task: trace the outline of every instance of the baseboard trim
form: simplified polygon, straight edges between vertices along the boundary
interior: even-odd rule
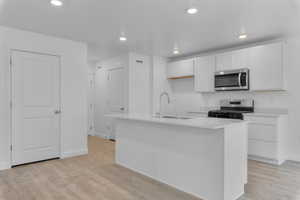
[[[110,139],[109,135],[108,137],[104,132],[99,132],[95,131],[94,134],[95,132],[95,136],[97,136],[103,139]]]
[[[0,171],[3,170],[10,169],[11,168],[10,163],[11,162],[0,162]]]
[[[88,135],[91,136],[95,136],[95,131],[94,130],[90,130],[89,132],[88,130]]]
[[[298,156],[290,156],[286,159],[289,161],[298,162],[300,162],[300,157]]]
[[[63,152],[61,156],[62,159],[67,158],[79,156],[83,155],[87,155],[88,153],[88,149],[81,149],[83,150],[73,151]]]
[[[280,161],[278,160],[266,158],[258,156],[250,155],[248,155],[248,159],[251,160],[253,160],[261,162],[270,164],[275,165],[280,165],[284,163],[286,161],[284,160]]]

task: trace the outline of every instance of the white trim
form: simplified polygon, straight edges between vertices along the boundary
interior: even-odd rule
[[[77,150],[73,151],[63,152],[61,155],[61,159],[63,159],[77,156],[86,155],[88,154],[88,149],[80,149],[82,150]]]
[[[102,132],[94,131],[95,136],[97,136],[104,139],[110,139],[109,135],[108,135],[104,132]]]
[[[10,169],[11,168],[10,163],[11,162],[0,162],[0,171],[3,170]]]
[[[287,159],[288,161],[299,162],[300,162],[300,155],[295,155],[291,156],[291,154]]]
[[[286,161],[284,160],[279,160],[281,161],[277,160],[268,158],[260,157],[261,156],[248,155],[248,159],[251,160],[253,160],[266,163],[274,165],[280,165],[284,163]]]
[[[88,136],[95,136],[96,135],[94,130],[89,130],[88,132]]]

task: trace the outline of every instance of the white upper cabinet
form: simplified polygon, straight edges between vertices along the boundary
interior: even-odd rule
[[[285,74],[283,63],[283,43],[274,43],[272,44],[258,46],[250,48],[250,62],[251,60],[250,69],[250,89],[255,91],[262,90],[285,90]]]
[[[245,48],[247,49],[236,50],[238,51],[233,51],[233,57],[232,55],[233,62],[232,60],[233,66],[232,64],[233,68],[231,69],[235,69],[248,68],[250,67],[250,59],[249,52],[250,52],[249,48]]]
[[[232,69],[232,52],[224,52],[226,53],[218,54],[216,57],[216,71],[232,70],[230,69]]]
[[[168,79],[174,79],[185,78],[189,78],[194,76],[194,59],[188,59],[186,60],[182,60],[168,63],[167,68],[167,75]]]
[[[214,83],[215,63],[215,56],[208,56],[204,57],[200,57],[195,59],[195,69],[194,67],[195,73],[195,80],[194,82],[195,86],[195,91],[200,92],[213,92],[214,90]]]
[[[224,53],[216,55],[216,71],[233,70],[233,69],[250,68],[250,91],[264,91],[281,90],[285,90],[286,88],[285,72],[283,62],[283,43],[272,43],[243,49]]]
[[[239,50],[233,51],[223,53],[216,56],[216,71],[220,71],[238,69],[245,68],[249,68],[249,49],[243,49]]]
[[[195,91],[200,92],[210,92],[214,91],[214,71],[221,71],[248,68],[250,71],[250,91],[275,91],[286,90],[286,71],[284,63],[284,42],[277,42],[279,43],[274,43],[257,46],[221,53],[214,55],[173,62],[168,63],[167,72],[167,76],[169,79],[188,78],[195,76]]]

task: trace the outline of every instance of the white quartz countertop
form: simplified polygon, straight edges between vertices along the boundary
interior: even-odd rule
[[[149,122],[156,123],[174,125],[175,125],[198,128],[211,129],[221,129],[226,127],[227,126],[238,123],[247,123],[247,122],[240,120],[225,119],[215,118],[210,118],[202,117],[186,119],[179,119],[161,118],[154,116],[149,115],[131,114],[112,114],[110,115],[106,115],[106,117],[109,117],[117,119],[121,119],[139,121]]]

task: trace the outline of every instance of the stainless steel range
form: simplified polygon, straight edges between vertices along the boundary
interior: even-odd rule
[[[254,112],[254,100],[250,99],[243,99],[241,100],[221,100],[220,105],[220,109],[218,110],[213,110],[208,112],[208,117],[222,118],[237,119],[243,120],[244,118],[243,113],[250,113]]]

